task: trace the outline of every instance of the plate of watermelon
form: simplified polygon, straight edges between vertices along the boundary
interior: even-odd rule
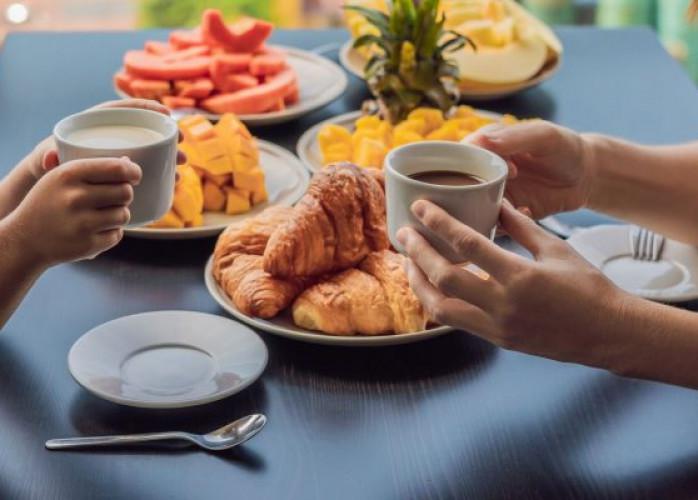
[[[208,9],[203,13],[201,26],[192,30],[175,30],[170,33],[167,41],[152,40],[145,42],[143,49],[126,51],[122,66],[114,75],[114,89],[120,97],[137,97],[158,100],[171,109],[176,118],[190,114],[201,114],[214,120],[224,113],[234,113],[251,126],[280,123],[294,119],[326,105],[341,95],[347,87],[347,78],[343,69],[332,61],[314,53],[294,48],[266,44],[273,30],[272,23],[252,18],[243,18],[230,25],[226,24],[219,9]]]

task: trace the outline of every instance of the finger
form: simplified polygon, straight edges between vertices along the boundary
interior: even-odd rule
[[[515,209],[506,199],[502,206],[500,217],[500,223],[502,228],[509,236],[520,244],[530,252],[535,258],[544,252],[547,247],[558,242],[558,239],[548,233],[540,227],[530,218]]]
[[[170,112],[168,108],[156,101],[152,100],[134,98],[136,99],[128,99],[109,101],[100,104],[94,107],[99,109],[106,108],[130,108],[143,109],[157,112],[166,115],[170,115]]]
[[[523,207],[517,207],[517,211],[518,211],[525,216],[530,218],[532,215],[531,209],[525,206]],[[506,231],[502,230],[501,223],[502,222],[498,221],[497,226],[496,237],[507,235]]]
[[[514,260],[513,255],[503,250],[484,236],[454,218],[441,208],[434,204],[425,200],[419,200],[412,205],[412,211],[419,220],[423,224],[437,236],[452,247],[458,254],[462,256],[464,261],[470,261],[474,263],[496,277],[503,274],[509,274]]]
[[[120,228],[128,224],[130,220],[130,210],[124,206],[119,207],[104,208],[97,211],[97,214],[95,220],[95,230],[99,232]]]
[[[506,126],[486,127],[470,139],[471,143],[485,148],[503,156],[509,156],[526,153],[533,154],[543,154],[552,150],[556,147],[554,139],[559,132],[556,126],[546,121],[537,120],[529,122]]]
[[[428,278],[435,288],[444,295],[464,300],[486,310],[494,308],[498,298],[497,284],[491,279],[484,280],[464,268],[453,264],[443,257],[416,231],[410,228],[402,228],[399,233],[398,238],[405,248],[412,262],[416,264]]]
[[[42,162],[42,167],[46,172],[58,166],[59,164],[59,159],[57,150],[51,149],[43,153]]]
[[[115,246],[123,239],[123,228],[116,228],[114,229],[109,229],[98,233],[94,236],[95,242],[95,246],[99,253],[106,251]]]
[[[187,159],[186,154],[179,150],[177,152],[177,162],[176,160],[177,165],[181,165],[186,163],[187,161]]]
[[[407,275],[411,288],[433,321],[441,324],[463,329],[482,336],[492,331],[492,323],[489,317],[480,309],[463,301],[445,296],[429,282],[427,277],[416,264],[408,260],[407,265]]]
[[[120,183],[127,182],[135,185],[139,183],[142,175],[141,168],[136,164],[125,157],[121,158],[98,158],[75,160],[67,163],[63,165],[68,169],[83,182],[90,184]]]
[[[128,206],[133,200],[134,193],[132,184],[127,183],[119,184],[100,184],[91,186],[80,202],[78,208],[95,208],[99,209],[104,208],[124,206]]]

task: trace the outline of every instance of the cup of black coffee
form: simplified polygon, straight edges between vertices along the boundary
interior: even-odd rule
[[[493,238],[502,202],[508,169],[505,160],[490,151],[471,145],[444,141],[424,141],[401,146],[391,151],[385,158],[385,179],[388,233],[392,244],[399,251],[404,251],[395,236],[400,228],[406,226],[413,227],[422,234],[439,253],[454,263],[460,263],[467,259],[453,250],[449,245],[423,225],[413,215],[410,208],[415,201],[425,199],[437,204],[457,219],[485,236]]]

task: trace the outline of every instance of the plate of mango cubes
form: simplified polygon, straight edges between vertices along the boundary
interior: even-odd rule
[[[292,206],[305,192],[309,183],[309,173],[297,157],[285,149],[271,143],[254,138],[244,124],[233,114],[224,114],[214,126],[204,115],[191,115],[180,119],[178,123],[183,139],[179,146],[187,157],[187,163],[177,167],[178,177],[176,184],[172,207],[161,219],[147,226],[136,228],[127,228],[124,233],[131,237],[150,239],[190,239],[216,236],[232,222],[255,215],[271,205]]]
[[[348,161],[367,168],[382,168],[385,155],[392,149],[407,143],[429,140],[461,141],[470,134],[487,125],[496,123],[511,124],[518,122],[516,117],[476,109],[463,105],[455,107],[450,113],[445,114],[438,109],[424,107],[415,109],[407,115],[406,119],[394,125],[378,116],[358,111],[343,114],[322,122],[307,130],[301,137],[297,145],[297,154],[306,166],[313,172],[320,170],[323,166],[333,163]]]

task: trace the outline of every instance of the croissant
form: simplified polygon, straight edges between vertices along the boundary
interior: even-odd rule
[[[247,315],[268,318],[275,316],[282,310],[289,306],[295,297],[301,292],[305,285],[304,281],[299,279],[276,279],[263,270],[263,252],[271,233],[281,224],[288,220],[292,213],[291,207],[270,207],[255,217],[230,225],[220,236],[215,247],[213,261],[213,273],[216,280],[240,311]]]
[[[386,232],[385,201],[383,189],[378,177],[349,163],[328,166],[314,176],[307,192],[294,209],[292,216],[271,235],[264,253],[264,270],[276,277],[285,278],[307,276],[317,276],[346,269],[356,265],[371,252],[390,248]]]
[[[292,307],[293,320],[297,326],[338,336],[363,335],[377,335],[395,333],[408,333],[425,329],[428,318],[420,303],[411,291],[403,268],[404,256],[386,250],[372,253],[360,264],[359,269],[351,268],[308,288],[297,297]]]

